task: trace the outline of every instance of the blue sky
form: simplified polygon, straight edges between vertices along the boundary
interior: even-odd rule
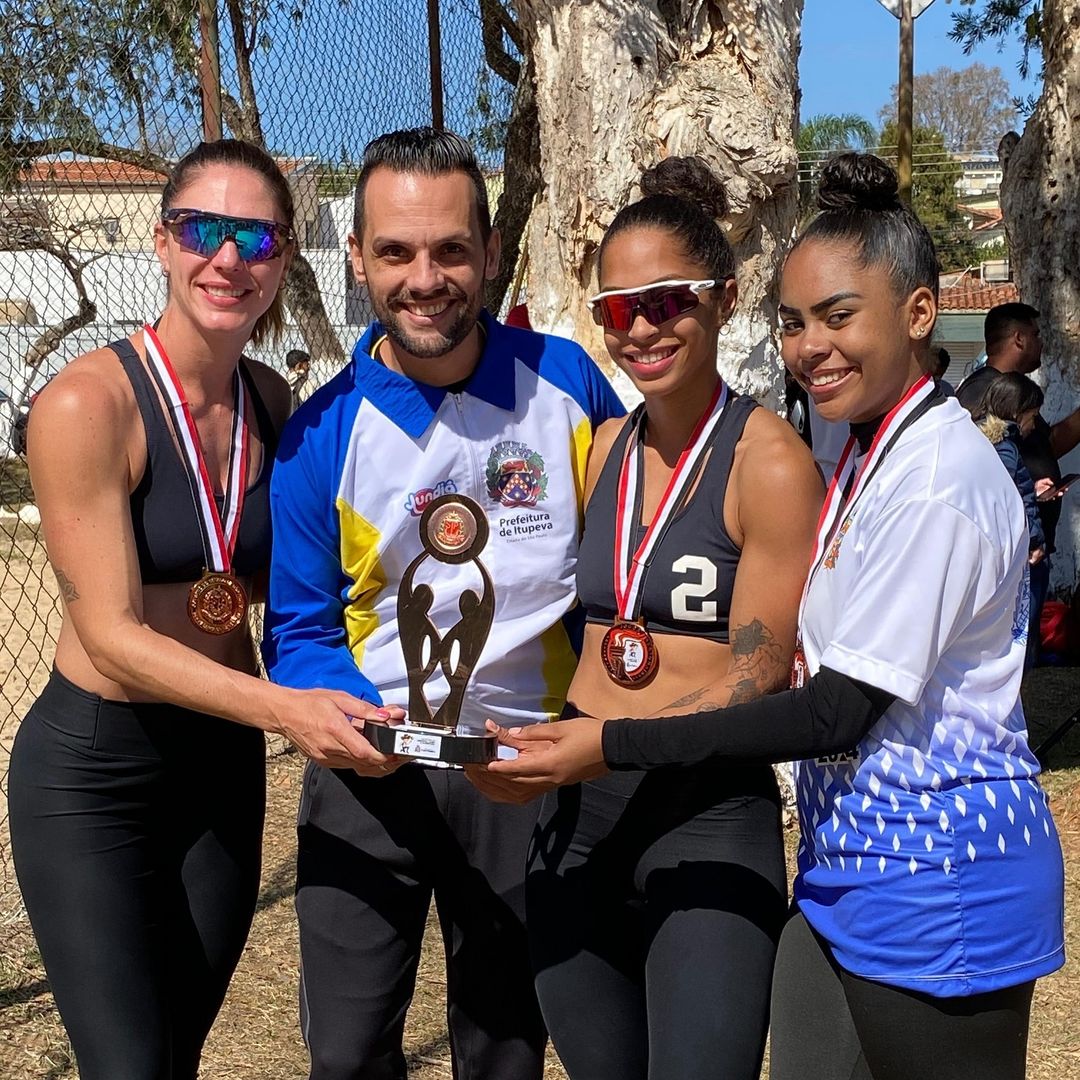
[[[367,140],[380,131],[428,122],[427,39],[423,0],[389,3],[385,0],[324,0],[308,4],[297,34],[286,8],[270,7],[264,28],[273,44],[255,55],[255,71],[268,139],[275,150],[297,154],[314,154],[329,160],[356,160]],[[824,112],[861,114],[874,123],[897,78],[899,21],[875,0],[805,0],[800,67],[803,118]],[[441,0],[443,53],[447,124],[468,135],[478,124],[475,112],[477,70],[482,64],[477,0]],[[1022,83],[1016,71],[1021,49],[1011,40],[1000,54],[995,45],[985,46],[969,59],[947,35],[957,3],[936,0],[915,22],[915,71],[930,71],[942,66],[961,68],[976,60],[1001,67],[1017,97],[1039,92],[1037,77]],[[223,65],[227,80],[232,79],[228,25],[221,22]]]
[[[856,113],[876,124],[878,111],[889,99],[892,86],[897,82],[899,21],[876,0],[805,0],[800,67],[802,98],[801,117],[806,118],[821,113]],[[917,75],[943,66],[960,69],[976,61],[1001,68],[1017,97],[1038,93],[1038,56],[1033,56],[1033,73],[1025,83],[1016,71],[1022,50],[1016,40],[1009,40],[1001,53],[995,44],[984,45],[969,56],[947,36],[959,4],[936,0],[916,19],[914,68]]]

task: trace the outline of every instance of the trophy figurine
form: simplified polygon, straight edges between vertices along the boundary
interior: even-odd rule
[[[364,733],[381,752],[453,764],[484,763],[496,757],[497,741],[494,735],[458,733],[457,727],[467,684],[487,640],[493,620],[495,602],[493,585],[488,571],[478,557],[488,541],[488,523],[480,506],[466,495],[448,494],[431,501],[418,522],[423,551],[408,565],[399,587],[397,607],[399,636],[406,664],[409,692],[408,719],[400,724],[366,720]],[[436,595],[428,583],[413,585],[418,569],[429,557],[446,564],[474,563],[482,580],[482,594],[467,588],[458,598],[459,620],[442,635],[429,616]],[[439,668],[451,690],[434,713],[425,693],[425,683]]]

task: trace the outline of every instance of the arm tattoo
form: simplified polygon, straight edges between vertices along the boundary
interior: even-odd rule
[[[733,661],[728,676],[735,680],[728,705],[754,699],[780,687],[787,672],[784,666],[784,651],[771,632],[758,618],[748,624],[732,627],[729,636]]]
[[[672,709],[685,708],[690,705],[695,704],[708,689],[707,687],[702,687],[683,696],[668,704],[665,709]]]
[[[655,715],[670,714],[674,711],[689,710],[696,712],[709,712],[735,704],[750,701],[781,688],[785,685],[787,669],[784,665],[784,652],[769,629],[758,618],[748,624],[732,627],[729,636],[732,660],[728,673],[723,682],[730,687],[726,701],[722,686],[714,684],[691,691],[658,711]]]
[[[61,595],[66,603],[70,603],[80,598],[80,595],[71,579],[60,569],[56,568],[54,571],[56,579],[60,589]]]

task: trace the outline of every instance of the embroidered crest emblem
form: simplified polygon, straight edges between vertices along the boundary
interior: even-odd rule
[[[530,507],[546,499],[548,479],[544,470],[544,459],[522,442],[506,441],[495,445],[489,455],[486,467],[486,478],[489,497],[508,507]]]

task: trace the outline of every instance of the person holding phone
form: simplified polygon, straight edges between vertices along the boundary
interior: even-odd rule
[[[729,387],[717,372],[717,349],[737,302],[737,259],[720,226],[728,202],[721,182],[699,158],[665,158],[641,177],[642,198],[620,211],[606,232],[598,257],[599,292],[589,302],[613,362],[628,375],[645,400],[632,415],[602,425],[588,462],[584,531],[577,566],[577,591],[587,619],[582,647],[564,715],[653,716],[750,700],[784,685],[793,651],[797,608],[823,489],[810,453],[788,424]],[[705,765],[676,774],[621,772],[551,793],[544,801],[527,876],[528,929],[540,1003],[559,1056],[573,1080],[642,1080],[646,1077],[757,1079],[763,1054],[773,960],[787,902],[777,783],[768,764],[748,768]],[[715,674],[707,693],[700,689],[703,670]]]
[[[63,617],[50,680],[18,728],[9,773],[10,829],[17,877],[57,1005],[70,1037],[82,1080],[164,1077],[195,1080],[202,1047],[243,949],[258,894],[264,802],[265,731],[279,732],[321,764],[372,772],[394,767],[354,726],[355,718],[392,715],[344,692],[288,690],[259,679],[247,615],[248,603],[261,601],[270,555],[269,478],[277,439],[289,410],[289,387],[271,369],[241,356],[246,344],[275,337],[283,324],[282,284],[295,248],[291,190],[271,156],[249,143],[224,140],[202,144],[177,162],[165,187],[153,242],[169,294],[160,318],[124,339],[71,361],[40,394],[29,419],[29,464],[49,557],[63,599]]]
[[[654,720],[581,718],[503,736],[520,757],[488,766],[493,773],[531,787],[646,769],[648,776],[680,776],[680,767],[794,760],[801,835],[793,909],[778,950],[773,997],[770,1068],[773,1080],[848,1080],[856,1075],[891,1080],[931,1074],[957,1080],[1023,1080],[1033,983],[1063,964],[1063,857],[1019,703],[1026,631],[1023,609],[1028,542],[1022,501],[987,441],[958,404],[940,394],[926,373],[926,352],[937,313],[938,263],[930,233],[900,198],[894,170],[870,154],[842,154],[821,170],[818,215],[797,240],[782,270],[780,305],[783,360],[828,419],[849,422],[852,432],[827,494],[800,611],[791,690],[720,709]]]

